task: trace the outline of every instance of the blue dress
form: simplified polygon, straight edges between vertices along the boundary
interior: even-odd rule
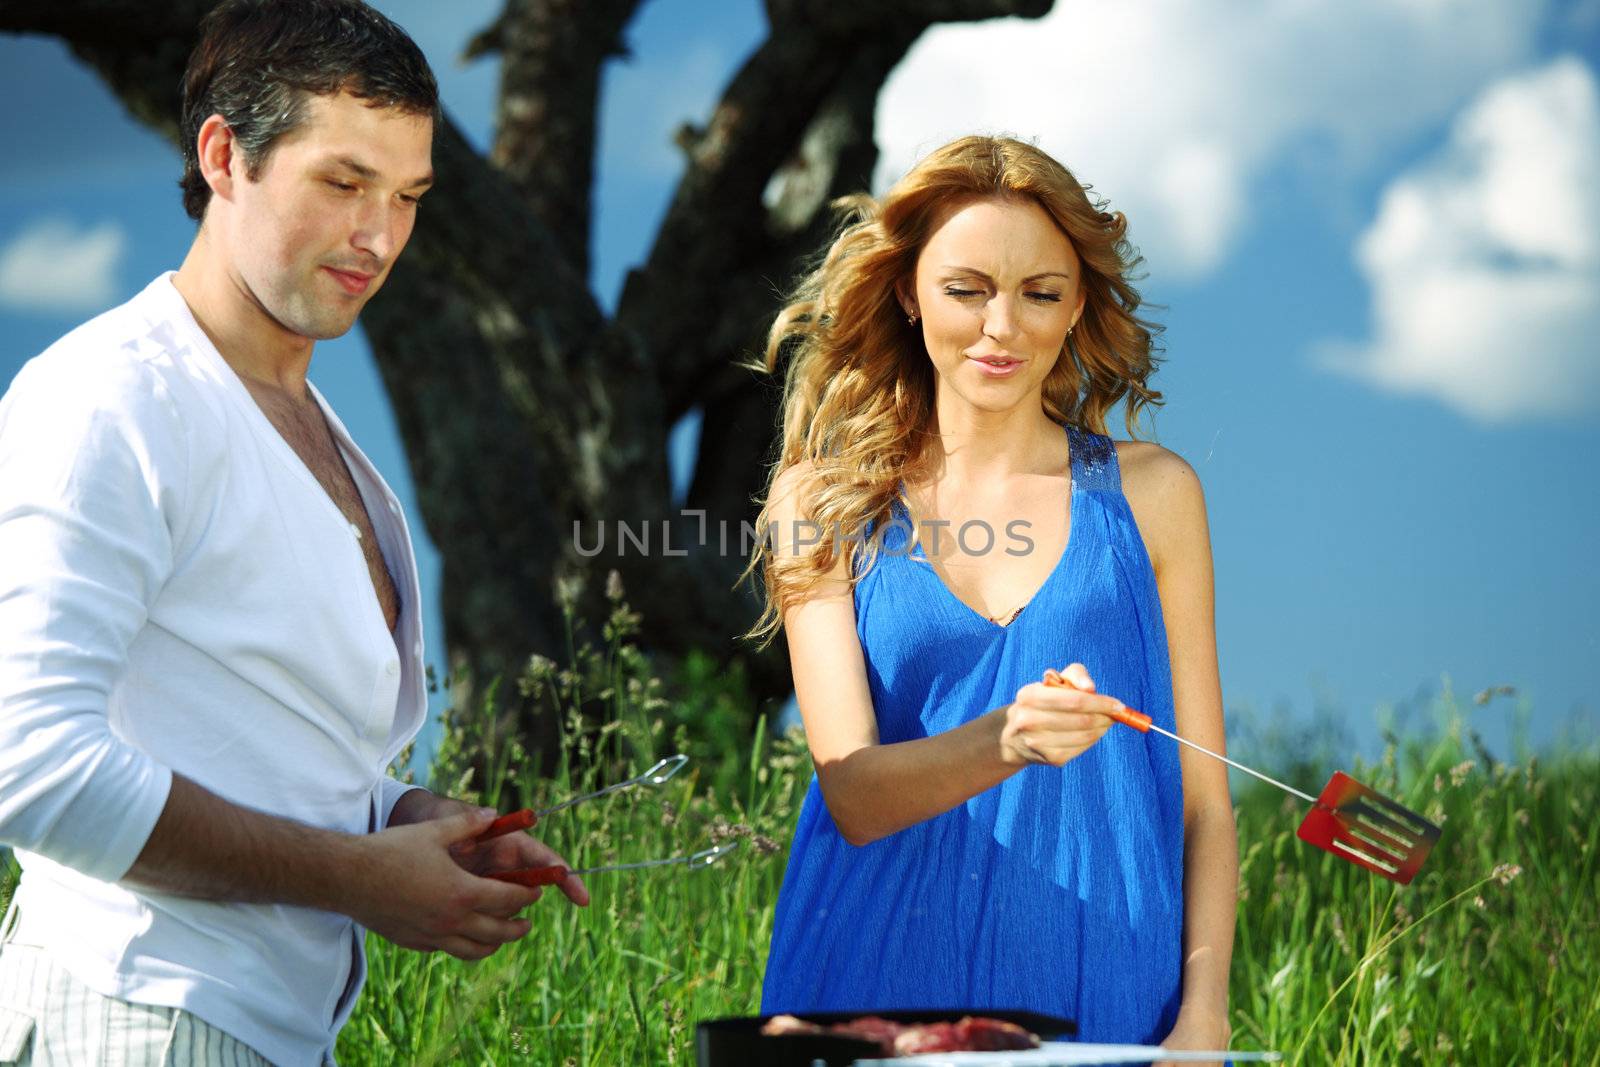
[[[1033,764],[950,811],[860,848],[842,839],[813,777],[800,813],[777,909],[763,992],[762,1013],[940,1008],[1033,1010],[1076,1019],[1083,1041],[1155,1043],[1170,1032],[1180,1003],[1184,839],[1178,745],[1168,739],[1115,725],[1090,749],[1061,768]],[[883,529],[883,551],[854,589],[854,607],[882,744],[941,734],[1007,703],[1048,668],[1083,662],[1098,688],[1173,730],[1174,710],[1166,637],[1152,566],[1124,495],[1112,440],[1068,427],[1072,477],[1069,540],[1057,566],[1019,616],[1002,628],[956,599],[917,548],[906,553],[910,522],[902,509]],[[997,531],[996,552],[1006,549],[1005,532]]]

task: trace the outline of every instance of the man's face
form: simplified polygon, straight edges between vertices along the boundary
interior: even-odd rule
[[[328,339],[346,333],[369,298],[380,288],[413,229],[419,196],[431,183],[432,119],[393,108],[374,107],[346,93],[308,98],[303,123],[274,142],[255,180],[244,176],[242,159],[235,161],[237,175],[226,228],[229,260],[248,296],[286,331],[310,339]]]

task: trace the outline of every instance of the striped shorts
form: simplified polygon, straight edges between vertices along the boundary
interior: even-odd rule
[[[184,1010],[133,1003],[101,995],[75,979],[40,946],[23,943],[15,937],[16,913],[15,903],[0,923],[0,1067],[271,1067],[270,1062],[241,1042]]]

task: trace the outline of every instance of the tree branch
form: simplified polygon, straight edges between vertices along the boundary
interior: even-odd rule
[[[870,0],[858,3],[840,3],[836,0],[765,0],[772,25],[806,23],[835,35],[864,33],[882,27],[893,20],[908,20],[926,27],[941,22],[979,21],[1008,16],[1038,18],[1050,10],[1053,0]]]
[[[796,153],[780,168],[771,185],[766,228],[767,242],[759,260],[732,286],[721,316],[708,332],[718,346],[707,350],[720,356],[705,378],[699,400],[703,415],[700,449],[689,494],[689,506],[730,519],[755,519],[755,501],[764,485],[779,413],[781,387],[777,379],[765,379],[736,365],[737,356],[761,349],[764,326],[778,305],[777,291],[804,260],[824,244],[834,225],[826,205],[839,196],[866,188],[877,160],[874,132],[876,90],[895,61],[893,47],[859,53],[802,136]],[[736,565],[723,571],[729,582],[739,571]]]
[[[199,19],[219,0],[176,0],[154,5],[147,0],[0,0],[0,31],[57,35],[68,40],[90,40],[127,47],[130,43],[172,36],[195,38]]]
[[[54,35],[65,41],[76,55],[99,74],[136,118],[176,142],[178,134],[180,106],[180,78],[188,57],[198,39],[198,22],[219,0],[179,0],[155,5],[137,0],[0,0],[0,31]]]
[[[619,308],[618,318],[633,330],[649,329],[669,418],[676,418],[696,402],[712,373],[727,363],[728,336],[708,336],[708,324],[725,322],[731,292],[741,292],[747,301],[765,290],[768,306],[776,308],[772,290],[788,278],[762,277],[757,268],[772,259],[774,238],[763,195],[773,174],[794,154],[802,136],[848,71],[874,75],[853,79],[852,93],[874,101],[883,81],[920,34],[936,22],[1046,13],[1053,0],[769,0],[770,34],[729,84],[705,129],[686,129],[679,135],[689,163],[645,267],[630,273]],[[746,342],[749,324],[735,343]]]
[[[507,176],[536,218],[555,236],[557,245],[582,278],[588,274],[596,121],[601,69],[607,58],[622,53],[621,35],[641,0],[508,0],[506,9],[493,26],[469,45],[469,55],[498,50],[502,58],[496,136],[489,160]]]

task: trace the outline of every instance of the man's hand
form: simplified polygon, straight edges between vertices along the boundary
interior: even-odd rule
[[[477,960],[491,955],[502,945],[527,935],[532,924],[516,915],[540,896],[540,890],[478,876],[456,858],[495,819],[494,811],[452,802],[456,810],[441,817],[391,828],[365,837],[360,843],[358,868],[349,881],[348,913],[364,926],[402,947],[423,951],[441,950],[462,959]],[[538,863],[561,862],[558,856],[529,839]],[[587,900],[580,883],[576,890]]]
[[[555,866],[572,867],[558,853],[525,832],[519,831],[481,842],[471,839],[454,843],[449,851],[462,868],[482,878],[503,871],[532,867]],[[419,789],[403,796],[395,811],[411,821],[429,821],[477,811],[476,807],[452,798],[435,796]],[[590,899],[582,879],[572,874],[558,886],[572,903],[585,907]],[[401,814],[401,807],[409,801],[417,806]],[[541,887],[532,888],[535,900],[543,892]],[[389,825],[395,826],[397,821],[392,813]]]
[[[519,866],[566,865],[560,857],[523,833],[479,857],[476,839],[492,822],[496,813],[415,790],[402,796],[391,814],[390,828],[374,834],[353,834],[319,828],[230,803],[180,774],[174,774],[168,800],[155,829],[123,881],[148,890],[200,899],[290,904],[346,914],[399,946],[427,951],[442,950],[464,959],[480,959],[528,933],[529,924],[515,916],[540,897],[540,890],[482,877],[478,874]],[[582,882],[572,877],[561,887],[575,903],[588,903]]]

